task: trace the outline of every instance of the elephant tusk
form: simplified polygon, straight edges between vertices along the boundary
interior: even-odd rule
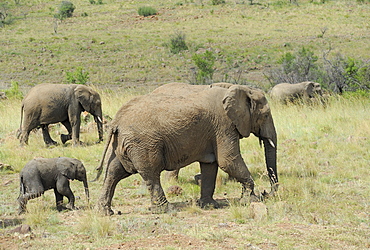
[[[98,116],[97,117],[98,121],[101,123],[103,123],[101,118]]]
[[[275,148],[275,145],[271,139],[268,139],[268,141],[273,148]]]

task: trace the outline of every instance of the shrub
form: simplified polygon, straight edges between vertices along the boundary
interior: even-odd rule
[[[169,45],[170,51],[171,53],[175,54],[179,53],[179,52],[184,50],[188,50],[188,47],[185,41],[185,36],[183,33],[179,32],[180,33],[176,33],[171,37]]]
[[[345,91],[370,90],[370,62],[362,62],[351,57],[345,58],[342,55],[338,54],[332,59],[328,59],[324,54],[324,66],[326,73],[326,81],[329,88],[336,92],[344,93],[342,92]]]
[[[103,1],[101,0],[96,0],[98,1],[93,0],[89,0],[90,4],[102,5],[103,3]]]
[[[9,12],[8,10],[9,8],[7,3],[0,3],[0,28],[6,25],[8,25],[12,23],[14,18],[12,16]]]
[[[19,88],[19,83],[17,82],[13,82],[12,81],[10,89],[4,90],[5,94],[7,97],[8,98],[21,99],[23,98],[23,94]]]
[[[153,9],[155,8],[145,6],[143,7],[139,7],[138,12],[139,15],[142,16],[146,17],[148,16],[155,15],[157,14],[157,10]]]
[[[320,71],[320,68],[317,63],[318,59],[311,50],[303,47],[301,49],[294,53],[289,52],[284,54],[277,62],[280,66],[268,72],[266,76],[270,82],[274,85],[283,82],[292,83],[296,83],[310,80],[311,81],[315,81],[322,82],[322,71]]]
[[[225,0],[211,0],[211,4],[214,5],[216,5],[225,4]]]
[[[62,1],[59,7],[58,13],[53,17],[60,19],[61,20],[62,20],[66,18],[72,17],[73,13],[75,9],[75,7],[72,2],[66,1]]]
[[[207,82],[211,82],[212,81],[214,70],[215,72],[214,66],[216,58],[214,52],[207,50],[204,53],[200,54],[193,54],[192,59],[198,69],[196,73],[195,74],[196,79],[196,83],[201,84],[207,84]]]
[[[84,71],[82,67],[78,67],[74,72],[66,72],[66,79],[68,83],[75,84],[86,84],[89,79],[89,73]]]

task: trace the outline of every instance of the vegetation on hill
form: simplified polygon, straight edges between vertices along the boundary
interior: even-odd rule
[[[370,2],[352,0],[330,1],[307,0],[289,1],[272,0],[246,1],[232,0],[218,5],[211,1],[147,1],[144,5],[156,10],[157,15],[144,18],[136,13],[144,4],[140,2],[130,2],[110,1],[93,4],[88,1],[76,0],[71,2],[75,8],[71,17],[61,20],[53,17],[60,12],[61,1],[49,0],[42,3],[34,0],[2,3],[0,12],[7,16],[0,31],[1,72],[0,89],[9,86],[12,80],[18,82],[22,88],[43,82],[60,83],[65,81],[66,73],[73,71],[80,67],[89,73],[89,83],[96,85],[121,86],[156,85],[171,81],[193,82],[226,81],[236,83],[255,85],[267,90],[282,77],[275,74],[281,66],[304,49],[312,54],[316,71],[304,76],[313,77],[331,90],[363,88],[364,81],[369,81],[369,58],[367,54],[369,34],[368,14],[370,10]],[[197,66],[196,55],[202,54],[207,50],[215,59],[211,75],[201,76],[205,72]],[[174,34],[182,34],[186,39],[185,46],[182,40],[174,41]],[[303,77],[290,77],[290,80],[299,80]],[[336,88],[337,82],[341,88]]]

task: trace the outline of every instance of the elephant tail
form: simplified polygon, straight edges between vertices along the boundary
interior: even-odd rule
[[[22,128],[23,118],[23,114],[24,106],[22,103],[21,111],[21,115],[20,126],[18,130],[17,131],[17,135],[16,133],[17,139],[19,139],[22,133]]]
[[[109,132],[107,142],[105,146],[101,160],[98,167],[96,168],[97,172],[97,175],[94,180],[93,180],[89,182],[94,182],[98,180],[100,177],[103,171],[103,166],[106,154],[110,144],[111,140],[112,137],[116,130],[112,128],[111,128]]]
[[[20,179],[20,191],[18,199],[25,194],[25,189],[23,181],[23,176],[21,176]]]

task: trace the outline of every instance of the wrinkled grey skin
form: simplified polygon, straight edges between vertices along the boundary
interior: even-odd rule
[[[37,158],[32,160],[27,163],[20,173],[20,194],[18,198],[19,208],[18,213],[21,214],[25,212],[28,200],[36,198],[42,195],[46,191],[54,188],[57,210],[60,211],[67,208],[63,206],[63,196],[67,197],[69,201],[68,206],[71,209],[75,209],[74,203],[75,199],[74,195],[70,187],[70,181],[75,179],[83,182],[87,199],[89,199],[89,192],[85,167],[79,160],[65,157],[61,157],[57,158]]]
[[[322,94],[321,86],[320,84],[315,82],[307,81],[308,82],[295,83],[297,84],[282,83],[275,85],[271,90],[270,94],[272,98],[283,102],[290,102],[300,98],[306,100],[308,100],[317,96],[317,95],[321,96]]]
[[[58,144],[50,136],[48,129],[48,125],[60,122],[66,127],[69,135],[61,135],[61,140],[63,144],[72,138],[72,144],[76,146],[80,144],[79,138],[81,118],[80,117],[81,112],[86,111],[93,115],[98,128],[99,142],[103,140],[102,111],[100,95],[89,87],[77,84],[39,84],[31,89],[22,102],[21,119],[21,125],[19,133],[21,145],[28,144],[29,132],[41,125],[44,141],[46,145],[53,145]]]
[[[254,184],[249,171],[240,154],[239,141],[241,137],[248,137],[252,132],[264,142],[267,168],[272,186],[272,192],[278,189],[278,181],[276,167],[276,153],[277,137],[270,110],[266,99],[262,91],[243,86],[220,83],[209,86],[198,86],[179,83],[172,83],[161,87],[150,94],[136,98],[123,105],[112,122],[107,142],[98,171],[97,179],[102,172],[104,160],[107,153],[107,167],[104,182],[99,201],[99,205],[105,214],[113,214],[111,207],[112,198],[117,184],[120,180],[136,173],[140,174],[145,182],[151,194],[151,203],[154,210],[164,211],[168,210],[168,202],[163,191],[160,181],[160,173],[164,170],[170,171],[179,169],[197,161],[199,162],[202,176],[200,206],[211,205],[218,208],[218,204],[213,198],[216,176],[219,167],[242,184],[242,197],[245,201],[258,199],[254,192]]]

